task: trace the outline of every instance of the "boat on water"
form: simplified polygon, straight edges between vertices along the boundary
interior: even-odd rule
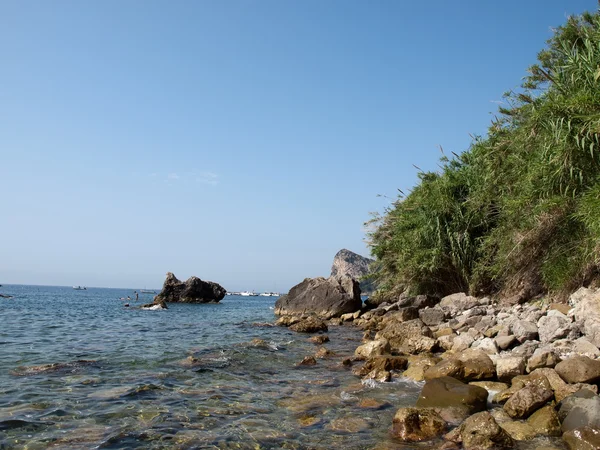
[[[250,292],[248,291],[247,291],[240,292],[239,296],[250,296],[254,297],[260,295],[253,292],[255,291]]]
[[[259,294],[260,296],[269,297],[279,297],[280,295],[279,293],[271,292],[266,292]]]
[[[86,290],[88,289],[84,286],[73,286],[73,289],[76,290]]]
[[[156,291],[152,290],[149,290],[143,289],[139,291],[140,293],[149,294],[156,294]]]

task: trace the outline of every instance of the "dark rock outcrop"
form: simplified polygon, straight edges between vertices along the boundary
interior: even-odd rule
[[[185,283],[177,279],[173,273],[168,272],[167,277],[164,283],[161,291],[155,298],[155,303],[164,302],[201,303],[217,303],[224,298],[226,291],[223,287],[216,283],[208,281],[204,281],[194,276],[190,277]]]
[[[352,313],[361,309],[362,303],[360,296],[361,291],[358,282],[352,278],[346,276],[338,277],[306,279],[291,289],[288,294],[281,297],[275,302],[275,315],[286,315],[315,314],[320,317],[327,319],[340,316],[346,313]]]
[[[370,264],[374,262],[374,260],[364,257],[346,249],[342,249],[335,255],[332,266],[331,273],[331,277],[348,276],[360,281],[360,287],[362,292],[369,293],[374,290],[371,281],[361,279],[370,273]]]

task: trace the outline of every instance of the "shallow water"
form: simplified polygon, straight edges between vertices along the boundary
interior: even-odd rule
[[[151,301],[151,295],[143,295],[128,308],[119,298],[133,294],[133,290],[91,288],[78,292],[69,287],[3,286],[0,292],[14,297],[0,302],[0,449],[330,449],[334,448],[379,450],[433,448],[432,443],[406,445],[397,441],[388,434],[396,408],[414,405],[422,384],[400,378],[390,383],[362,383],[340,361],[352,355],[363,333],[352,326],[330,327],[326,348],[334,353],[311,367],[298,367],[297,363],[320,348],[308,341],[308,336],[270,325],[275,319],[272,308],[277,298],[228,296],[219,304],[170,304],[168,311],[143,311],[138,306]],[[560,440],[540,438],[519,444],[519,449],[532,449],[550,441],[561,448]]]
[[[358,346],[362,332],[350,326],[331,327],[325,347],[335,353],[312,367],[297,367],[298,362],[318,349],[305,335],[265,325],[274,321],[272,307],[276,298],[227,296],[219,305],[170,304],[168,311],[145,311],[135,307],[152,300],[150,295],[143,295],[127,309],[119,298],[132,294],[132,290],[98,289],[77,292],[68,287],[3,286],[0,291],[15,297],[0,300],[0,447],[17,449],[74,448],[253,448],[414,448],[396,443],[388,434],[395,408],[413,404],[421,386],[409,381],[365,385],[340,363]]]

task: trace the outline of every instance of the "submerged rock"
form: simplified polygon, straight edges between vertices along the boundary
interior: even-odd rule
[[[314,333],[322,331],[326,332],[328,329],[327,325],[321,320],[313,316],[309,316],[309,317],[301,319],[299,322],[295,323],[289,327],[290,330],[298,332],[310,333]]]
[[[10,372],[12,375],[19,376],[26,376],[43,374],[54,373],[65,373],[63,372],[74,373],[90,366],[94,366],[99,363],[95,360],[79,360],[63,363],[56,363],[33,366],[20,366]]]
[[[487,402],[488,394],[487,390],[478,386],[464,384],[460,381],[448,376],[433,379],[426,382],[416,403],[417,407],[433,407],[437,408],[458,407],[466,409],[470,414],[485,410],[487,406]]]

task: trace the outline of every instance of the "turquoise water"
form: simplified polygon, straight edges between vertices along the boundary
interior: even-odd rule
[[[127,309],[119,298],[134,294],[132,290],[90,288],[78,292],[69,287],[2,286],[0,292],[14,297],[0,300],[0,449],[21,449],[222,448],[256,449],[405,448],[388,435],[395,409],[413,404],[421,386],[408,381],[380,384],[363,384],[340,361],[352,355],[363,333],[351,326],[329,327],[330,342],[323,345],[334,354],[319,360],[315,367],[297,367],[297,363],[320,348],[307,340],[309,336],[269,325],[275,320],[272,309],[276,298],[227,296],[219,305],[170,304],[168,311],[144,311],[137,307],[152,300],[150,295],[143,295]]]

